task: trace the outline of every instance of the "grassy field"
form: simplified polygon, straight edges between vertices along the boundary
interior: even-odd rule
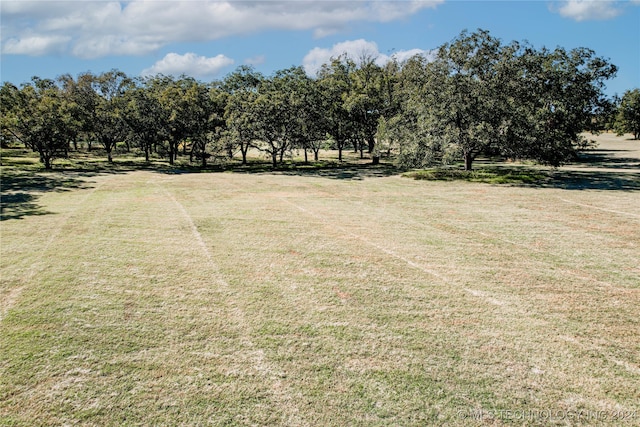
[[[525,185],[498,185],[460,180],[416,180],[389,172],[389,168],[359,167],[243,173],[190,173],[178,170],[131,170],[37,172],[4,165],[0,293],[0,425],[190,425],[358,426],[640,424],[640,142],[604,135],[600,147],[569,167],[545,172],[545,179]]]

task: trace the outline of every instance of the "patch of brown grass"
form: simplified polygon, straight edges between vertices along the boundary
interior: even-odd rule
[[[90,177],[89,188],[47,193],[38,200],[51,213],[2,222],[2,279],[3,315],[0,327],[0,424],[26,425],[210,424],[215,425],[412,425],[527,424],[572,423],[562,414],[628,414],[626,425],[639,425],[640,334],[637,323],[640,295],[638,261],[640,200],[634,192],[507,187],[479,183],[413,181],[395,176],[358,179],[282,174],[160,174],[149,171]],[[513,411],[528,411],[528,419],[513,419]],[[578,422],[595,425],[602,420],[592,417]],[[557,418],[545,420],[543,411],[551,411]]]

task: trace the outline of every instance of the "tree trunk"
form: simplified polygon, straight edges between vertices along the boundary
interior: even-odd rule
[[[245,149],[243,145],[241,145],[240,150],[241,148],[242,160],[242,165],[247,165],[247,153],[249,148],[248,144],[246,148]]]
[[[304,148],[304,163],[307,164],[308,162],[308,155],[307,150],[308,149]]]
[[[318,150],[314,150],[314,161],[316,161],[316,163],[319,159],[319,148]]]
[[[472,164],[474,159],[471,153],[469,152],[465,152],[464,155],[464,163],[465,171],[471,171],[472,169]]]
[[[150,155],[149,154],[149,145],[147,144],[146,143],[144,148],[145,154],[145,161],[148,162],[149,162]]]
[[[175,146],[177,145],[175,141],[170,141],[169,144],[169,161],[170,165],[174,165],[174,156]]]
[[[277,150],[274,148],[271,153],[272,155],[272,165],[274,169],[277,167]]]

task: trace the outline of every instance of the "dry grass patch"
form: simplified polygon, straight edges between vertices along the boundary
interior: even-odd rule
[[[138,172],[89,176],[73,191],[43,193],[38,200],[47,213],[2,221],[2,318],[0,332],[0,424],[13,425],[364,425],[599,424],[598,414],[627,415],[621,425],[639,425],[640,335],[637,324],[639,302],[640,202],[636,192],[493,186],[481,183],[415,181],[400,177],[296,175],[285,172],[273,174],[170,174]],[[562,419],[562,415],[583,414],[583,419]]]

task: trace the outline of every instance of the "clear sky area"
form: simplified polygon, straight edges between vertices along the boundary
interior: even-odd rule
[[[29,81],[31,77],[54,78],[67,72],[74,76],[87,70],[96,74],[116,68],[132,76],[163,74],[176,76],[184,74],[206,81],[222,78],[240,65],[248,64],[266,75],[296,65],[303,65],[311,76],[331,57],[346,53],[356,57],[364,53],[376,55],[383,61],[394,55],[401,60],[417,53],[426,53],[453,39],[463,30],[485,29],[504,42],[527,41],[535,47],[589,48],[619,67],[617,77],[607,82],[606,92],[611,95],[640,86],[640,0],[498,1],[425,0],[411,1],[307,1],[303,0],[227,1],[194,0],[172,1],[112,1],[2,0],[0,4],[1,20],[1,80],[18,84]]]

